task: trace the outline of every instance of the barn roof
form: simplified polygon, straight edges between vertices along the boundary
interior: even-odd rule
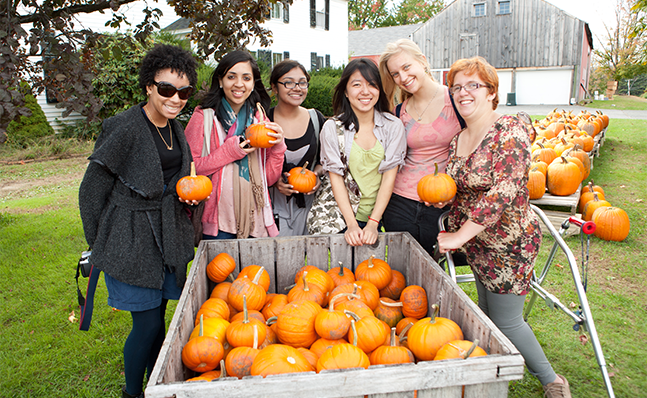
[[[420,27],[422,23],[416,24],[369,29],[349,31],[348,38],[349,56],[354,57],[360,56],[379,55],[384,51],[386,44],[402,38],[410,38],[410,35]]]

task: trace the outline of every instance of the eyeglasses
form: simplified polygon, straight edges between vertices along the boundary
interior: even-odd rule
[[[462,90],[460,89],[465,89],[465,91],[470,92],[478,89],[482,87],[486,87],[489,88],[490,86],[486,84],[483,84],[475,82],[470,82],[462,86],[460,85],[455,85],[449,88],[449,92],[453,95],[459,94],[458,93]]]
[[[282,82],[277,81],[277,83],[281,84],[287,89],[294,89],[297,85],[302,89],[307,89],[309,86],[309,82],[305,81],[296,82],[292,81],[288,81]]]
[[[192,85],[181,87],[180,89],[176,88],[173,84],[166,82],[154,82],[155,86],[157,86],[158,92],[161,96],[169,98],[173,97],[177,92],[180,100],[187,100],[192,94],[194,89]]]

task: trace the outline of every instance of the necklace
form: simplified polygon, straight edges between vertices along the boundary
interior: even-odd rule
[[[173,144],[172,129],[170,124],[168,120],[167,121],[167,126],[169,127],[170,135],[170,145],[168,144],[162,135],[161,132],[158,127],[153,121],[146,107],[143,107],[148,117],[151,122],[155,127],[158,133],[164,144],[168,150],[173,150]]]
[[[417,110],[414,103],[413,105],[412,103],[414,111],[419,115],[418,116],[417,121],[420,122],[424,114],[437,94],[439,90],[440,85],[438,84],[437,83],[437,88],[434,94],[422,112],[423,113],[419,113]]]

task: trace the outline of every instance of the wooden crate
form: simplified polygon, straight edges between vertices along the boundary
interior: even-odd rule
[[[184,289],[156,364],[145,391],[146,398],[178,397],[194,398],[219,396],[231,398],[270,397],[383,397],[396,398],[413,397],[416,390],[419,398],[428,397],[458,398],[463,397],[507,397],[509,381],[524,378],[524,360],[515,347],[433,260],[408,233],[383,233],[374,247],[352,247],[346,244],[343,235],[311,236],[238,240],[202,241],[199,246]],[[237,274],[242,266],[253,264],[264,266],[272,277],[270,292],[283,292],[285,287],[293,283],[295,272],[306,263],[327,269],[329,259],[336,266],[340,260],[346,266],[354,270],[357,264],[371,255],[387,260],[392,267],[405,275],[408,283],[423,286],[428,293],[429,304],[438,303],[440,307],[440,316],[449,318],[458,323],[467,339],[480,339],[480,345],[490,355],[466,360],[431,361],[404,365],[372,366],[367,369],[340,370],[263,377],[228,378],[206,382],[183,382],[195,375],[182,364],[181,351],[193,328],[195,315],[201,305],[209,296],[213,283],[208,280],[205,269],[208,262],[221,252],[228,252],[238,261]]]
[[[558,230],[565,219],[571,216],[575,216],[581,218],[581,215],[576,213],[580,195],[582,187],[581,183],[577,190],[574,194],[567,196],[556,196],[546,192],[542,198],[538,199],[530,200],[530,203],[535,205],[542,209],[549,219],[554,227]],[[578,228],[569,228],[566,233],[567,236],[579,233]],[[549,234],[548,230],[543,223],[540,223],[543,234]]]

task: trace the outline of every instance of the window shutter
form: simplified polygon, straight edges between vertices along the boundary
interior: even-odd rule
[[[316,71],[317,69],[317,53],[315,52],[311,52],[311,61],[310,70],[312,71]]]
[[[310,0],[310,25],[312,28],[316,27],[316,0]]]
[[[289,4],[285,3],[283,5],[283,22],[287,24],[288,22],[289,24]]]
[[[328,54],[326,55],[325,56],[325,67],[330,67],[330,55]]]
[[[286,50],[283,54],[284,59],[290,59],[290,53],[287,51]]]
[[[330,11],[329,13],[330,7],[330,0],[325,0],[325,30],[328,31],[329,29],[329,22],[330,16],[329,18]]]

